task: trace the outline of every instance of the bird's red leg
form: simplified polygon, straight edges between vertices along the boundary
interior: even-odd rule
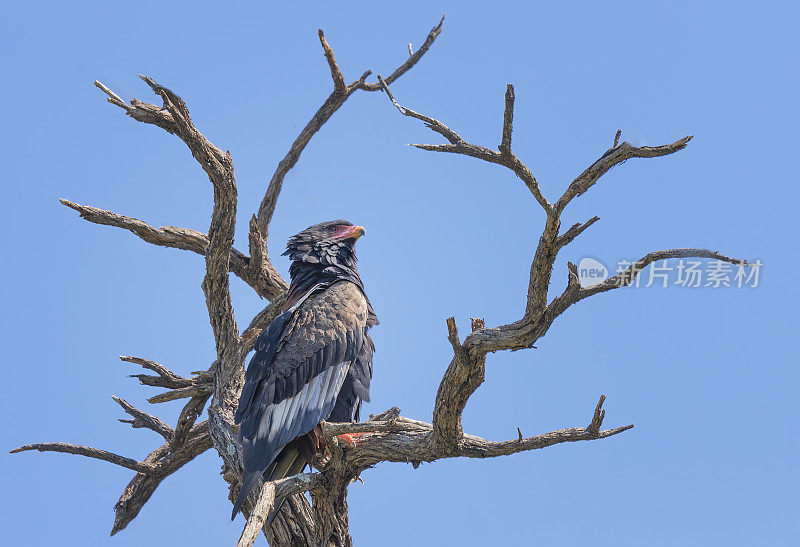
[[[366,433],[352,433],[350,434],[345,434],[337,435],[336,438],[341,442],[345,442],[351,446],[355,448],[358,443],[358,439]]]

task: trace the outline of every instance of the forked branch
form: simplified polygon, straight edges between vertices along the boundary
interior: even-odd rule
[[[120,405],[126,413],[133,417],[133,420],[120,419],[119,421],[123,423],[129,423],[134,428],[147,428],[161,435],[165,440],[170,441],[174,434],[173,428],[158,418],[135,407],[120,397],[112,396],[112,399]]]
[[[405,115],[423,121],[428,128],[442,135],[449,140],[450,144],[431,145],[425,144],[412,144],[411,146],[425,150],[459,154],[472,157],[507,167],[524,182],[532,194],[549,216],[553,214],[553,207],[543,195],[538,182],[528,167],[511,152],[511,139],[513,120],[513,111],[515,97],[513,87],[509,84],[506,96],[506,105],[504,114],[503,137],[500,148],[500,152],[464,141],[458,134],[439,121],[401,105],[395,99],[388,86],[389,80],[384,81],[379,77],[379,82],[383,82],[383,87],[391,101],[399,111]],[[507,143],[507,147],[502,146]]]
[[[309,121],[292,144],[289,151],[279,163],[270,180],[268,187],[251,224],[250,237],[250,252],[252,257],[262,257],[266,265],[266,248],[270,223],[273,216],[282,187],[285,176],[299,160],[301,154],[312,138],[353,93],[359,90],[370,91],[380,91],[381,83],[367,83],[366,78],[372,73],[369,69],[347,86],[332,49],[325,37],[321,29],[318,36],[333,79],[333,91]],[[387,80],[391,83],[399,78],[414,66],[424,55],[432,45],[441,32],[444,19],[444,15],[439,23],[431,30],[423,43],[415,53],[409,55],[408,59],[395,70]],[[253,261],[253,268],[257,271],[260,266]]]
[[[546,214],[545,225],[537,246],[531,267],[525,314],[520,320],[494,328],[477,328],[460,344],[453,319],[448,319],[448,336],[454,351],[454,356],[439,386],[433,416],[433,443],[439,450],[457,452],[466,439],[461,424],[461,416],[470,396],[483,382],[486,356],[489,352],[529,348],[544,335],[557,317],[573,304],[594,294],[627,285],[650,263],[666,258],[689,257],[711,258],[742,265],[746,262],[703,249],[677,249],[653,252],[638,261],[625,271],[599,284],[584,288],[580,286],[575,266],[570,264],[567,287],[562,294],[548,303],[548,292],[554,263],[559,251],[597,221],[598,217],[576,224],[559,236],[561,214],[571,200],[587,191],[611,168],[631,158],[648,158],[671,154],[684,148],[690,140],[690,135],[668,145],[653,147],[636,147],[627,142],[619,143],[621,132],[617,131],[613,146],[571,183],[553,206],[542,193],[538,182],[528,167],[511,150],[515,93],[512,84],[507,84],[501,142],[497,151],[467,142],[440,121],[400,105],[385,81],[378,77],[393,105],[404,115],[420,120],[430,129],[446,138],[450,144],[414,144],[419,149],[464,155],[505,166],[522,179]]]
[[[557,202],[555,207],[559,214],[572,199],[584,193],[596,183],[601,176],[617,165],[631,158],[650,158],[672,154],[686,147],[692,136],[686,136],[670,144],[653,147],[646,146],[636,147],[627,142],[616,144],[619,135],[615,139],[615,146],[604,154],[573,181]]]

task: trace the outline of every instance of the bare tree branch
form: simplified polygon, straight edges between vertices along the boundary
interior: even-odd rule
[[[603,393],[600,398],[598,404],[597,404],[591,421],[586,430],[595,435],[598,435],[604,419],[605,417],[605,411],[602,407],[605,401],[606,397]]]
[[[542,313],[532,317],[527,316],[516,322],[492,328],[485,328],[473,333],[464,340],[463,346],[471,352],[491,352],[529,348],[544,335],[557,317],[573,304],[597,293],[604,292],[631,284],[637,275],[648,265],[659,260],[674,258],[708,258],[741,265],[751,265],[746,261],[726,256],[714,251],[699,249],[688,248],[657,251],[650,253],[634,263],[624,271],[600,283],[582,288],[578,282],[577,271],[572,271],[568,277],[569,282],[565,291],[550,302]]]
[[[513,85],[508,83],[505,98],[505,104],[503,122],[501,143],[499,147],[498,147],[501,153],[511,153],[511,143],[513,127],[513,119],[515,95]]]
[[[231,157],[209,141],[194,125],[184,101],[170,90],[160,85],[148,76],[140,75],[141,79],[164,101],[161,108],[134,100],[129,107],[105,86],[98,82],[94,83],[109,96],[109,102],[125,109],[127,114],[139,121],[156,125],[178,136],[183,140],[197,161],[206,172],[214,188],[214,206],[206,251],[206,275],[204,286],[212,326],[219,355],[226,346],[238,344],[238,333],[230,299],[228,273],[234,233],[237,195]]]
[[[125,489],[115,506],[115,519],[111,532],[112,536],[126,527],[136,516],[153,494],[160,483],[167,477],[181,468],[200,454],[213,446],[206,421],[192,428],[184,445],[177,451],[170,453],[170,444],[166,443],[152,452],[145,461],[148,465],[155,465],[155,472],[151,474],[137,473]]]
[[[201,414],[206,403],[211,394],[210,389],[209,392],[202,395],[192,397],[188,403],[184,406],[178,419],[177,425],[171,437],[167,439],[172,450],[177,450],[184,444],[189,434],[197,419]]]
[[[157,378],[149,375],[130,375],[130,377],[139,378],[142,384],[158,387],[163,387],[173,389],[192,386],[196,383],[195,379],[189,379],[181,377],[160,364],[150,360],[138,357],[130,356],[119,356],[120,360],[139,365],[158,374]]]
[[[704,249],[682,248],[656,251],[649,253],[641,259],[635,262],[625,270],[603,282],[580,289],[576,301],[598,293],[629,285],[633,282],[637,275],[648,265],[660,260],[679,258],[704,258],[717,260],[743,266],[750,265],[747,261],[726,256],[714,251]]]
[[[155,404],[186,398],[190,398],[201,397],[209,395],[213,390],[212,386],[208,384],[199,384],[181,388],[174,389],[148,398],[148,402]]]
[[[178,399],[194,397],[207,399],[213,388],[213,375],[208,371],[200,372],[195,378],[185,378],[176,374],[160,364],[144,358],[129,356],[120,356],[121,360],[139,365],[158,374],[158,376],[148,375],[130,375],[130,377],[139,379],[142,385],[166,388],[170,390],[147,399],[151,403],[161,403]]]
[[[40,443],[25,445],[10,452],[15,453],[31,450],[37,450],[41,452],[58,452],[84,456],[109,462],[136,471],[137,474],[125,490],[116,507],[116,517],[112,535],[125,527],[138,513],[161,481],[212,446],[206,421],[192,429],[187,436],[186,443],[173,453],[169,452],[169,444],[165,444],[154,451],[142,462],[99,449],[66,443]]]
[[[446,15],[445,13],[438,24],[431,30],[423,43],[415,53],[411,53],[411,44],[409,44],[409,50],[410,54],[409,58],[386,78],[386,83],[391,84],[398,79],[415,65],[429,49],[441,32]],[[379,91],[384,87],[379,83],[362,83],[360,88],[369,91]]]
[[[126,110],[128,109],[128,106],[119,96],[106,86],[100,82],[95,80],[93,84],[102,91],[108,96],[107,101]]]
[[[140,221],[98,209],[66,203],[94,222],[123,227],[153,243],[184,248],[204,255],[206,259],[206,274],[203,284],[211,324],[217,347],[218,359],[212,367],[221,377],[217,378],[223,390],[228,389],[231,381],[242,374],[240,342],[230,297],[228,271],[232,268],[262,295],[276,295],[286,290],[287,285],[273,269],[260,269],[260,280],[254,282],[250,275],[249,260],[232,247],[234,233],[237,196],[231,157],[213,144],[195,128],[185,103],[181,98],[149,77],[140,77],[163,100],[163,107],[157,107],[134,99],[129,106],[105,86],[97,82],[97,86],[107,94],[110,102],[122,108],[134,119],[159,126],[181,138],[208,175],[214,189],[214,206],[208,235],[188,230],[165,228],[158,230]],[[181,413],[177,427],[167,439],[168,443],[152,452],[147,462],[156,466],[156,477],[139,473],[127,487],[116,507],[117,513],[112,535],[127,526],[154,492],[159,482],[213,444],[207,421],[192,427],[212,391],[208,378],[200,377],[192,379],[182,378],[156,363],[136,358],[122,358],[155,371],[159,376],[138,375],[143,384],[166,387],[172,390],[151,398],[150,402],[160,402],[183,397],[192,397]]]
[[[134,418],[133,420],[119,420],[124,423],[129,423],[135,428],[147,428],[161,435],[165,440],[170,441],[174,434],[173,428],[158,418],[134,407],[129,403],[120,397],[112,396],[112,399],[120,405],[124,411]]]
[[[236,547],[249,547],[254,543],[276,505],[288,497],[298,495],[310,491],[322,482],[321,475],[314,473],[300,473],[292,476],[274,481],[264,483],[253,510],[248,517],[247,521]]]
[[[253,255],[248,258],[246,282],[256,289],[259,295],[272,301],[279,298],[288,291],[289,285],[277,271],[272,264],[267,253],[266,245],[261,244],[261,236],[258,229],[258,218],[253,214],[249,223],[249,247]],[[232,261],[237,250],[233,249],[231,256]],[[236,272],[232,267],[231,271]]]
[[[127,230],[149,243],[161,246],[170,247],[187,250],[203,255],[205,251],[208,241],[206,234],[194,230],[169,226],[156,228],[138,219],[118,214],[114,212],[76,203],[60,198],[59,200],[62,204],[79,212],[81,218],[93,223],[122,228]],[[236,251],[241,261],[247,258],[241,253]]]
[[[499,152],[491,149],[466,142],[456,133],[437,120],[414,111],[398,104],[389,90],[388,85],[383,86],[392,102],[404,115],[420,119],[432,130],[444,136],[449,140],[450,144],[435,145],[417,144],[410,145],[420,149],[465,155],[507,167],[523,181],[548,215],[552,216],[554,211],[552,206],[541,192],[538,182],[528,167],[513,154],[510,149],[513,114],[514,90],[512,85],[508,83],[506,98],[506,111],[504,115],[503,142],[508,141],[508,147]],[[391,83],[387,77],[385,84]]]
[[[77,205],[62,199],[64,204],[77,210],[89,221],[128,229],[146,241],[157,245],[174,247],[204,254],[208,243],[206,234],[182,228],[166,227],[158,230],[140,221],[98,209]],[[286,291],[289,286],[271,264],[267,256],[260,252],[252,259],[233,248],[230,263],[231,271],[253,287],[260,296],[272,299]],[[180,128],[166,102],[160,107],[134,99],[127,105],[116,94],[103,84],[96,81],[95,85],[107,94],[109,102],[124,109],[128,115],[139,121],[161,127],[173,134],[178,134]],[[229,157],[226,161],[219,149],[212,144],[192,126],[192,130],[179,135],[182,139],[187,138],[190,149],[194,146],[212,153],[195,156],[211,178],[211,173],[205,168],[215,165],[230,163]],[[150,77],[141,77],[159,96],[164,92],[171,92],[155,83]],[[185,111],[185,117],[180,113],[178,117],[191,125],[187,109],[180,98],[176,96],[176,100],[181,102],[175,107]],[[233,171],[231,162],[229,169],[232,178]]]
[[[29,444],[10,451],[11,454],[32,450],[36,450],[40,452],[58,452],[84,456],[109,462],[141,473],[150,474],[154,473],[154,466],[104,450],[89,447],[59,442],[53,442],[51,443],[41,443]]]
[[[259,499],[249,517],[238,542],[236,547],[250,547],[255,542],[275,504],[275,487],[273,482],[266,482],[262,487]]]
[[[165,130],[171,134],[177,134],[177,128],[171,114],[163,108],[152,104],[142,102],[135,98],[132,99],[130,105],[126,104],[120,97],[99,81],[95,81],[94,85],[108,95],[107,101],[125,110],[127,115],[140,122],[158,126]]]
[[[631,158],[649,158],[672,154],[686,147],[692,136],[688,136],[680,139],[671,144],[653,147],[644,146],[636,147],[627,142],[621,144],[614,147],[597,160],[572,182],[556,204],[555,208],[560,213],[572,199],[584,193],[597,182],[599,178],[613,167]]]
[[[325,39],[322,29],[318,29],[318,33],[319,39],[324,51],[325,56],[329,66],[334,84],[335,91],[342,93],[346,91],[346,84],[342,73],[339,68],[333,52]]]
[[[229,288],[229,265],[234,235],[237,200],[237,193],[231,156],[212,144],[194,125],[184,101],[170,90],[160,85],[148,76],[140,75],[141,79],[164,100],[164,107],[172,116],[179,136],[189,148],[192,154],[208,175],[214,190],[214,204],[211,223],[208,233],[209,241],[206,252],[206,276],[203,283],[211,324],[217,347],[218,358],[222,357],[225,350],[238,344],[238,329],[235,322]]]
[[[433,414],[433,443],[439,451],[456,450],[458,444],[463,435],[463,430],[461,424],[461,416],[469,398],[476,389],[483,383],[485,376],[485,365],[486,355],[477,353],[470,354],[458,341],[458,336],[453,317],[447,320],[448,330],[448,337],[454,349],[454,356],[444,375],[437,393]]]
[[[559,236],[556,242],[556,248],[559,249],[570,243],[594,223],[599,220],[599,217],[595,216],[584,223],[576,223],[568,230],[563,234]]]
[[[339,458],[334,458],[323,470],[321,474],[298,474],[296,482],[289,482],[293,477],[272,483],[279,486],[276,493],[268,493],[270,504],[274,505],[286,496],[312,490],[315,486],[308,483],[315,478],[318,485],[338,474],[348,477],[355,477],[363,471],[383,461],[411,463],[417,465],[421,462],[432,462],[440,459],[457,457],[478,458],[491,458],[545,448],[559,443],[598,440],[613,436],[633,428],[631,425],[605,430],[600,430],[605,413],[602,408],[605,398],[603,394],[596,406],[589,426],[563,429],[523,439],[520,432],[519,438],[500,442],[491,441],[472,435],[464,435],[456,447],[440,446],[430,441],[435,435],[435,427],[431,424],[399,416],[396,407],[382,414],[381,418],[359,423],[321,423],[323,435],[327,443],[333,443],[337,435],[358,433],[367,434],[360,438],[357,448],[346,447]],[[270,513],[265,503],[264,514]]]
[[[454,145],[458,145],[465,142],[462,137],[437,120],[419,113],[406,107],[400,105],[396,100],[387,84],[379,74],[377,77],[391,102],[398,110],[403,115],[421,120],[427,127],[443,136]]]
[[[81,218],[93,223],[126,229],[146,242],[156,245],[190,251],[204,256],[208,245],[208,238],[206,234],[195,230],[170,226],[156,228],[138,219],[118,214],[114,212],[72,202],[63,198],[58,200],[64,205],[75,210],[80,213]],[[254,288],[259,295],[268,296],[269,290],[250,272],[251,258],[232,247],[230,258],[230,271]],[[270,283],[284,292],[289,286],[276,271],[270,278]]]
[[[125,488],[114,507],[115,511],[115,518],[110,535],[112,536],[126,527],[138,514],[141,509],[150,498],[163,479],[149,474],[137,473]],[[169,452],[168,444],[164,444],[155,450],[145,459],[145,463],[154,464]]]

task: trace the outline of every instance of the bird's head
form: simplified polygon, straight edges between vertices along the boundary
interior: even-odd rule
[[[354,247],[356,240],[366,233],[362,226],[356,226],[345,220],[336,220],[313,225],[290,238],[284,255],[288,255],[293,262],[336,266],[340,265],[355,267]]]

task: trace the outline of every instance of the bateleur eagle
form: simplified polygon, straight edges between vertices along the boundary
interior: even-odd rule
[[[366,232],[361,228],[341,219],[314,225],[289,239],[285,253],[292,261],[290,268],[291,284],[283,310],[260,335],[254,345],[255,352],[246,371],[244,385],[235,417],[242,443],[244,470],[242,486],[233,508],[232,519],[236,515],[250,491],[262,476],[265,481],[278,479],[298,473],[312,461],[317,441],[313,431],[321,421],[342,422],[358,421],[362,401],[368,401],[374,345],[367,331],[379,321],[366,296],[356,265],[355,241]]]

